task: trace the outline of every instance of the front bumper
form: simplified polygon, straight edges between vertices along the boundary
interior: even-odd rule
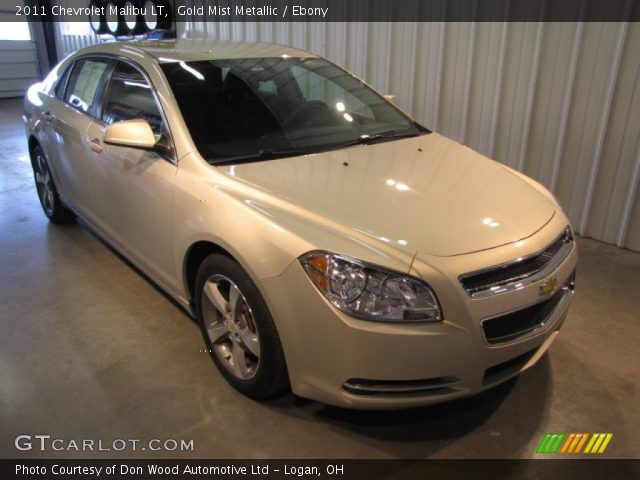
[[[421,270],[419,262],[414,273],[427,279],[438,294],[446,320],[437,324],[395,324],[361,321],[336,310],[315,288],[298,262],[293,262],[281,276],[261,281],[263,291],[277,326],[287,361],[292,389],[297,395],[330,404],[347,407],[373,409],[407,408],[431,404],[471,395],[496,385],[520,373],[536,363],[554,341],[565,318],[572,296],[572,289],[554,292],[561,297],[541,327],[533,333],[522,338],[496,345],[487,342],[482,327],[482,321],[493,316],[540,302],[540,285],[536,283],[519,290],[480,300],[468,298],[457,279],[460,272],[457,262],[443,261],[442,265],[453,266],[450,272]],[[577,254],[576,246],[553,274],[560,286],[571,277],[575,268]],[[544,232],[538,242],[546,242]],[[473,256],[487,255],[481,252]]]

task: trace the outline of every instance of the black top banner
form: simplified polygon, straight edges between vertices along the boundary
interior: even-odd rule
[[[223,21],[246,22],[350,22],[354,21],[377,22],[482,22],[496,21],[517,22],[597,22],[640,21],[640,0],[218,0],[157,0],[152,3],[161,9],[155,13],[177,22],[218,22]],[[48,21],[87,21],[89,14],[126,16],[144,14],[149,12],[125,11],[125,2],[105,0],[99,0],[89,5],[89,0],[66,0],[62,2],[50,0],[25,0],[26,7],[11,5],[22,3],[2,0],[3,19],[9,20],[7,13],[15,13],[16,20]],[[149,2],[133,2],[137,9],[151,8]]]

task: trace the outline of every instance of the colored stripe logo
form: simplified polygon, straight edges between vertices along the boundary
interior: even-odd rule
[[[559,453],[566,454],[577,454],[581,453],[590,454],[602,454],[605,450],[613,437],[613,433],[571,433],[567,435],[566,433],[549,433],[545,434],[535,453],[548,454],[555,454]]]

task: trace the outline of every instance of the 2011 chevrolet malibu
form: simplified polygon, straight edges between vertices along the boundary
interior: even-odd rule
[[[577,251],[569,221],[552,195],[536,181],[423,127],[359,79],[326,60],[303,51],[269,44],[181,41],[108,43],[74,52],[27,92],[24,118],[37,191],[44,212],[54,224],[81,219],[198,319],[209,355],[227,381],[240,392],[262,399],[289,388],[297,395],[336,405],[361,408],[401,408],[433,403],[473,394],[513,377],[535,363],[556,338],[572,298]]]

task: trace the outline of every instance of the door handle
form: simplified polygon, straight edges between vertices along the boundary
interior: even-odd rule
[[[48,123],[50,123],[54,118],[53,114],[51,112],[47,111],[46,110],[43,114],[44,121]]]
[[[94,152],[99,153],[103,150],[103,148],[98,138],[95,138],[89,141],[90,148],[94,151]]]

